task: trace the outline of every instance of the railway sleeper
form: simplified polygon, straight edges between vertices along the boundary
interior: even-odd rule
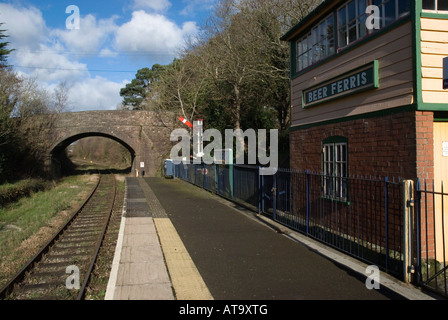
[[[36,278],[49,278],[51,277],[55,279],[60,279],[65,281],[67,277],[66,268],[61,268],[59,269],[50,271],[44,270],[40,270],[33,273],[33,277]]]
[[[81,250],[86,250],[90,249],[94,247],[93,245],[81,244],[75,244],[77,243],[72,244],[68,243],[64,243],[64,244],[59,243],[52,249],[54,253],[59,252],[70,250],[76,250],[74,251]]]
[[[66,261],[68,262],[67,266],[70,265],[75,265],[78,263],[82,262],[82,261],[91,259],[92,254],[94,253],[90,252],[82,252],[84,253],[74,254],[62,254],[58,255],[56,254],[52,254],[48,256],[45,258],[45,262],[54,263],[64,262]]]
[[[96,224],[101,223],[105,220],[106,216],[105,214],[100,214],[102,215],[97,215],[94,217],[80,217],[71,224],[71,226],[81,225],[86,224]]]
[[[54,300],[69,299],[73,294],[66,288],[65,283],[59,283],[44,283],[24,285],[19,288],[14,293],[12,297],[16,300]]]
[[[112,199],[108,200],[108,203],[98,203],[93,207],[87,209],[89,210],[83,210],[83,212],[87,212],[91,214],[96,213],[102,213],[110,208],[110,204],[111,200]]]
[[[101,232],[98,227],[94,229],[87,229],[69,230],[65,232],[67,233],[63,236],[77,236],[75,237],[84,236],[89,236],[87,237],[93,236]]]
[[[93,237],[98,238],[97,236],[99,235],[95,234],[94,234],[90,236],[84,233],[80,234],[70,234],[64,235],[64,239],[73,242],[78,241],[82,242],[83,241],[94,241],[98,239],[92,239]]]

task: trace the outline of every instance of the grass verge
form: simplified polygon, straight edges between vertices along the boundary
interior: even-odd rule
[[[27,179],[12,183],[7,183],[0,185],[0,207],[5,206],[31,194],[39,191],[43,191],[51,187],[52,182],[45,181],[41,179]]]
[[[48,242],[51,238],[67,221],[93,188],[98,178],[96,175],[81,175],[79,176],[72,176],[64,178],[52,188],[44,191],[40,191],[32,193],[28,196],[21,199],[4,207],[0,208],[0,288],[32,257],[37,253],[42,246]]]

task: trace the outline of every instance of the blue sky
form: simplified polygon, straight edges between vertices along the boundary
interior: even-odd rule
[[[0,22],[4,23],[1,29],[7,29],[8,40],[15,51],[10,55],[9,62],[20,75],[35,78],[42,87],[51,92],[58,83],[65,81],[70,85],[70,111],[105,110],[115,109],[122,99],[119,94],[120,89],[133,79],[137,70],[157,63],[164,64],[171,62],[187,37],[194,36],[200,29],[217,0],[113,0],[103,1],[71,0],[67,1],[7,0],[0,0]],[[79,29],[70,29],[66,27],[67,20],[73,13],[65,13],[69,5],[75,5],[80,11]]]

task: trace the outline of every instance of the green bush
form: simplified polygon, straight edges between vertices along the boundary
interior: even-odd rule
[[[0,185],[0,206],[4,206],[10,203],[15,202],[22,198],[30,195],[36,192],[45,190],[48,186],[49,183],[43,180],[39,179],[26,179],[13,184],[6,184]]]

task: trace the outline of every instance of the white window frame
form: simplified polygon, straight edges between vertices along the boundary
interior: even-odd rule
[[[447,13],[448,11],[448,9],[440,10],[439,10],[438,6],[439,8],[439,1],[441,0],[432,0],[434,3],[434,9],[428,9],[422,8],[424,12],[439,13]]]
[[[336,17],[338,17],[337,25],[338,47],[340,49],[342,49],[373,33],[378,30],[365,30],[365,32],[362,36],[360,32],[360,27],[367,16],[365,9],[360,11],[359,4],[360,0],[350,0],[345,2],[345,3],[336,9]],[[385,27],[389,25],[399,19],[409,14],[411,12],[406,12],[400,15],[399,12],[399,0],[382,0],[379,4],[381,15],[380,29]],[[349,32],[348,9],[347,11],[348,5],[353,1],[354,1],[355,5],[355,11],[356,15],[355,17],[356,39],[350,42],[349,41]],[[386,24],[386,13],[384,9],[387,3],[391,1],[395,2],[395,18],[390,22]],[[340,32],[339,17],[339,12],[345,8],[345,29],[346,27],[345,34],[346,38],[345,41],[342,41]],[[366,7],[375,4],[374,0],[366,0]]]
[[[336,44],[334,35],[334,31],[335,19],[333,13],[331,13],[323,19],[305,35],[297,40],[295,43],[296,57],[296,72],[299,72],[335,53],[336,53]],[[315,32],[317,32],[317,38],[320,34],[319,29],[322,24],[327,25],[327,21],[333,17],[333,30],[331,35],[327,35],[326,39],[314,39]],[[320,47],[322,43],[326,43],[325,54],[319,54],[316,58],[315,53],[316,49]],[[304,49],[305,39],[307,47],[306,52]],[[330,43],[333,42],[333,48],[331,51]],[[325,32],[329,29],[325,28]]]
[[[335,54],[338,50],[343,49],[375,32],[377,30],[369,30],[366,28],[361,32],[368,15],[365,12],[365,8],[359,8],[359,0],[350,0],[345,2],[341,6],[321,20],[310,30],[303,36],[295,41],[295,74],[330,56]],[[347,8],[349,3],[354,1],[355,5],[355,19],[356,39],[348,43],[349,31],[349,25],[348,21],[345,22],[347,44],[341,45],[342,42],[340,36],[339,13],[342,8]],[[390,1],[395,2],[395,18],[389,24],[411,13],[407,11],[403,14],[399,14],[399,0],[380,0],[379,4],[381,12],[381,23],[380,28],[385,27],[385,14],[384,6]],[[333,20],[333,29],[331,35],[328,32],[328,28],[326,28],[328,36],[324,39],[313,39],[313,36],[323,23],[325,25],[331,17]],[[366,8],[370,5],[374,4],[374,0],[366,0]],[[348,20],[348,10],[345,11],[346,20]],[[305,39],[306,41],[306,50],[304,50]],[[318,35],[323,33],[317,31]],[[325,49],[321,46],[325,45]],[[331,41],[334,45],[331,46]]]
[[[341,201],[347,201],[348,195],[348,142],[338,142],[336,143],[323,143],[323,183],[322,188],[324,198]]]

